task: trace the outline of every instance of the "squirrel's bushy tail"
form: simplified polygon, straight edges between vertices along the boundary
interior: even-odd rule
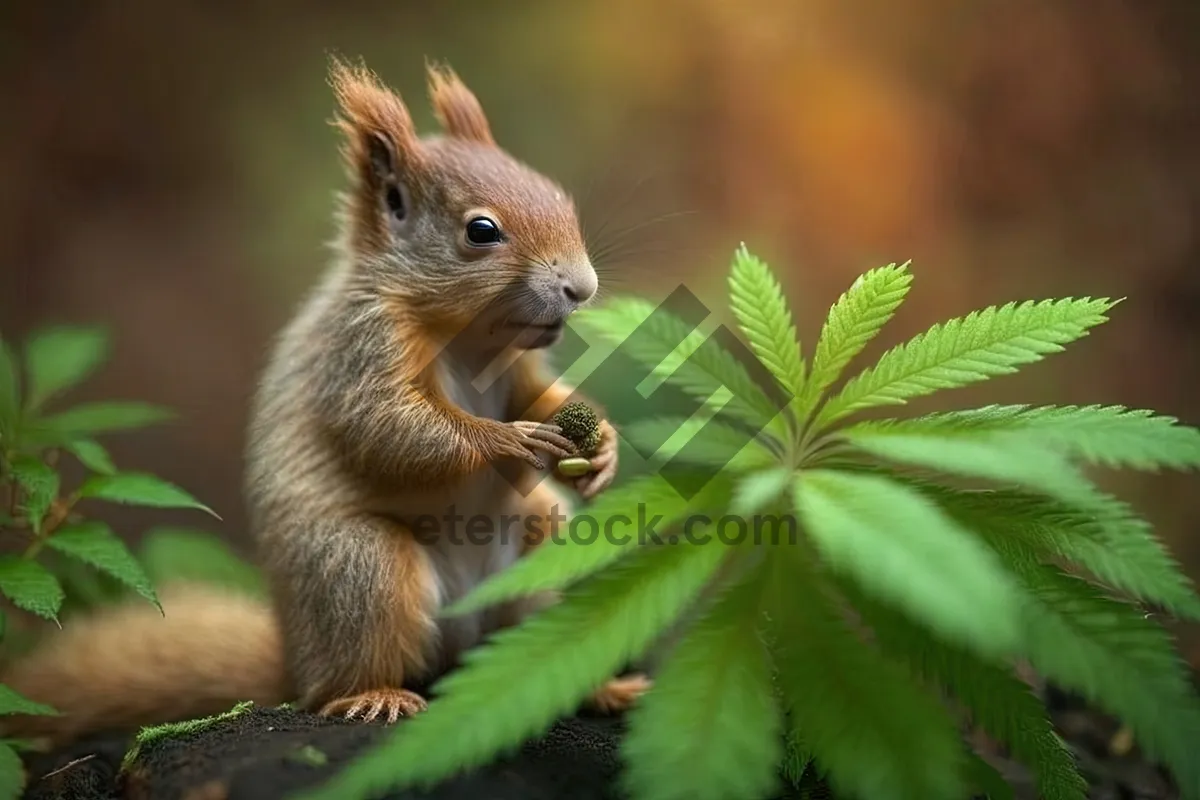
[[[0,736],[46,739],[54,745],[101,730],[122,730],[221,713],[242,700],[273,706],[291,699],[279,626],[269,604],[210,587],[179,585],[160,592],[163,613],[145,600],[106,609],[90,617],[73,620],[49,635],[34,651],[8,666],[0,676],[0,682],[27,697],[59,710],[59,716],[16,715],[0,719]]]

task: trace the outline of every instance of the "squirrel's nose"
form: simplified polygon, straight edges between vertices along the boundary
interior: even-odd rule
[[[560,284],[561,290],[566,299],[573,304],[578,305],[585,303],[596,293],[598,286],[597,276],[589,264],[585,264],[560,273]]]

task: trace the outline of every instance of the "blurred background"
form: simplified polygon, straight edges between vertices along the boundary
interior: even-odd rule
[[[114,361],[72,399],[138,399],[174,407],[180,421],[108,441],[119,465],[155,472],[186,487],[224,516],[209,527],[242,548],[241,455],[248,402],[269,341],[325,266],[333,193],[343,185],[325,73],[328,52],[363,58],[408,99],[420,127],[431,129],[422,72],[426,58],[448,61],[479,95],[502,145],[573,190],[597,239],[621,245],[605,268],[605,292],[662,295],[683,281],[713,308],[723,308],[728,258],[741,240],[778,270],[810,347],[826,309],[857,275],[871,266],[912,259],[916,282],[908,303],[866,358],[937,321],[992,303],[1066,295],[1127,296],[1106,325],[1065,354],[980,388],[943,395],[912,410],[993,402],[1108,403],[1151,408],[1200,425],[1200,226],[1200,6],[1193,0],[977,0],[746,0],[574,0],[570,2],[436,3],[371,0],[217,3],[181,0],[8,0],[0,5],[0,333],[12,342],[50,323],[102,323],[116,335]],[[1196,476],[1120,477],[1114,487],[1139,504],[1193,576],[1200,577],[1200,506]],[[161,512],[108,511],[132,539]]]

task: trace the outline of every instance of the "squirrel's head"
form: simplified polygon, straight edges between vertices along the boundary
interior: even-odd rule
[[[369,70],[334,61],[330,78],[341,110],[337,123],[345,137],[343,150],[352,185],[346,200],[343,240],[363,281],[423,323],[455,332],[469,326],[474,334],[518,348],[542,347],[559,340],[566,317],[595,296],[598,281],[587,252],[573,202],[561,186],[511,156],[495,144],[487,118],[474,94],[448,68],[428,67],[430,96],[444,135],[418,137],[406,105]]]

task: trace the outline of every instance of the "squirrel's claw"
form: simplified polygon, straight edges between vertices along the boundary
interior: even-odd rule
[[[589,699],[588,705],[595,710],[606,714],[619,713],[628,709],[646,692],[652,688],[652,680],[645,675],[640,673],[610,680],[594,693]]]
[[[357,719],[363,722],[372,722],[384,714],[389,724],[395,723],[399,718],[412,716],[427,709],[426,701],[419,695],[408,690],[384,688],[334,700],[326,704],[319,712],[322,716],[342,716],[348,719]]]

